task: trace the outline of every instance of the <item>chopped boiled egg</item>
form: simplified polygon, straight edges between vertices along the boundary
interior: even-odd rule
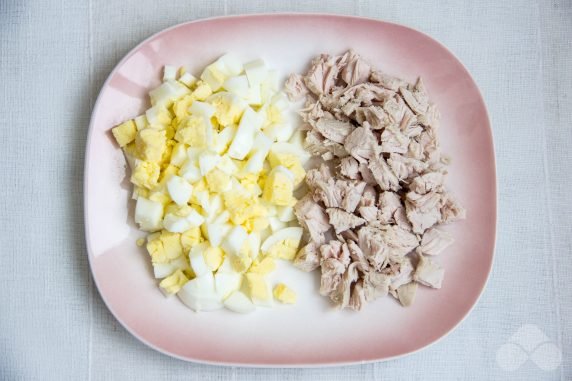
[[[200,170],[196,163],[191,160],[187,160],[184,165],[183,165],[179,171],[179,175],[191,183],[194,183],[200,180],[202,177]]]
[[[202,176],[204,176],[210,171],[215,168],[220,161],[222,157],[213,152],[204,151],[199,157],[199,168]]]
[[[153,270],[155,278],[159,279],[164,278],[170,275],[179,269],[184,271],[189,269],[189,266],[185,257],[182,255],[166,263],[153,263]]]
[[[233,140],[228,150],[228,155],[232,158],[240,160],[243,160],[251,149],[254,143],[254,133],[260,128],[261,122],[259,116],[252,108],[249,107],[245,109]]]
[[[143,114],[136,117],[133,120],[136,126],[136,130],[139,131],[148,127],[149,125],[146,115]]]
[[[167,187],[169,194],[173,201],[179,205],[179,206],[186,205],[190,198],[192,194],[192,187],[187,180],[179,176],[172,176],[167,182]]]
[[[175,294],[187,283],[189,279],[185,275],[181,269],[177,269],[174,273],[167,277],[162,280],[159,285],[164,292],[169,295]]]
[[[247,106],[247,103],[236,95],[231,93],[223,92],[212,94],[207,100],[215,107],[214,115],[219,125],[225,127],[229,125],[236,124],[239,122],[244,111]]]
[[[273,293],[274,297],[279,301],[285,304],[292,304],[296,303],[296,298],[297,300],[296,294],[295,292],[282,283],[281,283],[274,287]]]
[[[175,100],[189,93],[189,89],[181,83],[177,82],[173,79],[174,80],[168,80],[164,82],[158,87],[150,91],[149,93],[151,104],[154,106],[160,106],[168,107],[172,105]]]
[[[153,264],[160,263],[168,263],[172,260],[180,257],[183,253],[182,247],[179,234],[171,233],[166,231],[162,231],[149,236],[146,247],[152,260]]]
[[[277,217],[270,217],[268,218],[270,229],[274,232],[278,231],[287,227],[287,223],[282,221]]]
[[[223,302],[225,307],[230,310],[234,312],[241,313],[250,313],[255,311],[256,307],[248,297],[243,293],[239,291],[235,291],[228,296]]]
[[[286,222],[290,222],[296,220],[296,217],[294,212],[294,208],[291,206],[281,206],[276,208],[277,210],[277,217],[279,221]]]
[[[166,81],[175,80],[177,75],[177,71],[176,67],[170,65],[166,65],[164,66],[163,77],[163,81]]]
[[[220,296],[216,293],[214,278],[213,274],[210,271],[187,282],[177,294],[184,304],[195,311],[210,311],[222,308],[223,306]]]
[[[139,224],[140,229],[147,231],[153,231],[161,229],[161,223],[163,212],[163,206],[161,203],[147,199],[143,197],[138,197],[135,212],[135,222]]]
[[[206,243],[202,243],[191,248],[189,254],[190,264],[192,269],[196,276],[200,276],[207,273],[212,273],[212,271],[206,263],[204,253],[210,246]]]
[[[216,135],[213,150],[220,155],[224,154],[228,149],[233,139],[237,129],[237,125],[230,125],[225,127]]]
[[[230,76],[234,76],[238,75],[243,72],[243,65],[239,58],[235,55],[231,53],[227,53],[219,58],[217,62],[223,66],[225,72]]]
[[[153,162],[157,162],[161,160],[163,153],[166,149],[166,134],[164,130],[156,130],[151,128],[147,128],[138,132],[135,140],[136,146],[142,160],[145,160]]]
[[[112,129],[112,133],[118,144],[123,147],[130,143],[134,141],[137,135],[137,129],[134,120],[130,120],[123,123]]]
[[[258,59],[244,64],[244,70],[251,86],[254,85],[260,85],[266,78],[268,74],[268,69],[265,63],[262,59]]]
[[[202,116],[195,115],[191,115],[180,122],[179,126],[174,138],[179,142],[184,143],[192,147],[204,148],[209,145],[209,139],[212,139],[212,127],[209,121]]]
[[[254,139],[252,151],[250,152],[249,157],[244,168],[245,171],[251,173],[258,173],[262,171],[264,166],[264,162],[269,154],[270,149],[272,145],[272,140],[263,133],[258,131]]]
[[[186,144],[182,143],[176,143],[173,148],[171,153],[170,164],[179,168],[186,162],[187,158],[187,148]]]
[[[277,231],[268,237],[261,245],[261,251],[263,254],[282,259],[292,260],[295,256],[303,234],[303,229],[299,227],[288,227]]]
[[[272,306],[272,294],[271,287],[269,282],[262,274],[254,273],[246,273],[245,276],[246,281],[250,297],[252,301],[255,305],[266,306]]]
[[[135,164],[130,181],[135,185],[144,188],[149,189],[153,189],[157,184],[159,179],[160,173],[160,166],[158,163],[147,161],[136,160]]]
[[[188,230],[182,233],[180,238],[181,244],[185,252],[189,252],[192,247],[201,243],[204,241],[201,231],[199,227],[195,227]]]
[[[238,96],[244,99],[248,98],[249,90],[249,83],[246,75],[239,75],[241,76],[230,77],[223,83],[223,87],[229,92]]]
[[[229,296],[232,293],[236,291],[240,288],[242,280],[242,275],[239,273],[231,271],[230,272],[224,271],[219,271],[214,275],[215,285],[215,289],[217,293],[223,300]]]
[[[241,225],[233,227],[226,236],[221,245],[226,254],[231,255],[238,255],[242,247],[248,236],[247,232]]]
[[[278,206],[287,206],[291,205],[296,201],[293,197],[294,185],[295,178],[291,171],[282,166],[277,166],[272,170],[265,183],[263,194],[263,198],[267,201]]]
[[[230,175],[226,173],[222,170],[218,168],[214,168],[214,169],[208,172],[205,177],[209,191],[213,193],[223,193],[230,190],[231,186],[231,179]]]
[[[187,72],[186,72],[182,74],[178,80],[185,85],[190,88],[191,86],[197,82],[197,78],[195,77],[191,74]]]
[[[218,223],[214,222],[206,225],[207,233],[210,243],[215,246],[220,246],[223,241],[225,237],[231,229],[232,225],[225,223]]]
[[[203,254],[205,262],[211,271],[215,271],[219,268],[222,263],[224,254],[222,250],[218,247],[214,247],[210,246],[211,247],[206,248]]]
[[[206,67],[198,80],[183,67],[165,66],[162,83],[148,93],[152,105],[145,113],[114,127],[111,132],[124,153],[132,172],[130,179],[134,186],[132,198],[136,200],[135,219],[141,229],[149,232],[146,245],[160,289],[167,295],[177,294],[184,304],[197,311],[213,310],[223,307],[242,313],[252,312],[257,306],[272,306],[273,290],[266,276],[276,270],[275,259],[292,259],[300,242],[302,228],[291,228],[287,225],[295,223],[293,191],[305,176],[303,165],[309,156],[302,148],[303,138],[294,129],[288,118],[289,102],[279,90],[279,75],[262,60],[254,60],[244,65],[235,55],[227,54]],[[273,296],[280,301],[291,300],[291,295],[277,287]]]
[[[166,230],[172,232],[181,233],[186,231],[192,228],[199,227],[204,221],[204,217],[193,208],[187,205],[185,205],[171,212],[167,212],[163,220],[163,225]]]
[[[249,272],[264,275],[266,275],[274,271],[276,268],[275,260],[272,257],[268,256],[259,261],[254,261],[250,269],[249,268]]]

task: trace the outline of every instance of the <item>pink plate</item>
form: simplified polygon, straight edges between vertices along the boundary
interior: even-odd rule
[[[87,145],[85,173],[85,216],[87,247],[93,276],[102,297],[110,310],[126,329],[149,346],[180,359],[219,364],[261,366],[305,366],[336,365],[389,359],[418,351],[443,337],[462,321],[474,306],[483,290],[492,266],[496,223],[496,176],[490,123],[481,94],[467,70],[451,52],[430,37],[407,27],[371,19],[329,15],[278,14],[224,17],[180,24],[150,37],[130,52],[117,66],[104,84],[93,111]],[[195,73],[225,52],[234,52],[245,61],[261,57],[284,75],[304,70],[313,56],[323,52],[338,54],[352,47],[380,69],[413,81],[418,74],[423,77],[432,99],[442,111],[441,136],[443,151],[453,158],[448,181],[449,186],[467,208],[467,219],[447,227],[457,240],[439,259],[447,271],[442,290],[421,289],[413,306],[404,309],[390,297],[372,303],[359,313],[333,310],[325,298],[318,295],[318,277],[289,267],[285,270],[298,294],[299,302],[295,306],[260,309],[255,314],[241,315],[224,310],[207,313],[194,313],[175,298],[165,298],[158,288],[146,252],[134,244],[141,235],[132,221],[133,204],[130,200],[130,185],[126,177],[125,159],[109,133],[112,126],[139,114],[148,107],[147,91],[159,83],[163,64],[185,65]]]

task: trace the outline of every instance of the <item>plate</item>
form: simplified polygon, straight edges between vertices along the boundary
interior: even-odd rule
[[[181,359],[216,364],[260,366],[323,366],[386,360],[418,351],[443,337],[461,322],[474,306],[483,290],[492,266],[496,224],[496,178],[491,128],[483,99],[473,79],[457,58],[442,45],[426,35],[407,27],[377,20],[345,16],[298,14],[233,16],[190,22],[169,28],[145,40],[120,61],[103,86],[93,111],[87,144],[84,187],[86,238],[92,274],[103,300],[121,324],[138,339],[157,350]],[[224,310],[207,313],[194,313],[175,297],[165,298],[158,288],[145,250],[136,246],[135,240],[143,235],[132,222],[134,203],[129,200],[131,187],[126,176],[126,162],[109,131],[113,126],[148,109],[147,91],[159,84],[163,64],[186,65],[195,73],[225,52],[234,52],[245,61],[261,57],[284,75],[305,70],[311,58],[322,52],[338,54],[352,47],[379,69],[412,81],[419,75],[423,77],[431,98],[441,110],[442,124],[440,131],[443,152],[452,157],[448,186],[467,209],[467,220],[447,226],[457,241],[438,258],[446,271],[442,290],[421,288],[413,306],[404,309],[391,296],[371,303],[360,312],[334,310],[318,293],[319,275],[305,273],[288,266],[288,276],[295,277],[299,302],[294,306],[281,306],[271,309],[259,309],[255,314],[241,315]]]

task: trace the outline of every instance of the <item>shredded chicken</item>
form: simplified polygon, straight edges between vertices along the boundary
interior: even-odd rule
[[[309,241],[297,254],[294,263],[304,271],[321,270],[320,294],[328,297],[340,308],[361,309],[367,303],[390,294],[406,307],[414,302],[419,284],[433,288],[441,288],[445,270],[433,259],[453,243],[453,236],[437,226],[465,218],[465,210],[445,188],[447,158],[442,157],[437,133],[440,115],[436,106],[430,101],[428,91],[421,79],[411,83],[378,70],[352,50],[338,56],[323,54],[314,59],[308,72],[304,75],[292,74],[285,83],[286,93],[294,101],[306,95],[305,107],[300,111],[306,133],[305,144],[308,151],[326,163],[308,171],[306,177],[309,193],[293,208],[300,223],[306,230]]]

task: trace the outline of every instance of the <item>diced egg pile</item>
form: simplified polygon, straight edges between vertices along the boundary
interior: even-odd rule
[[[162,84],[149,93],[152,106],[145,113],[112,129],[116,141],[123,149],[132,171],[131,181],[134,185],[133,197],[136,201],[135,220],[141,229],[148,232],[146,246],[152,261],[155,278],[162,279],[158,285],[168,295],[177,294],[184,303],[195,311],[217,309],[224,306],[233,311],[244,313],[253,311],[256,306],[271,306],[274,299],[287,303],[294,303],[297,295],[283,283],[272,286],[267,276],[276,269],[276,260],[293,260],[301,239],[302,229],[297,225],[293,211],[296,200],[293,193],[306,175],[302,165],[309,157],[302,147],[300,134],[288,117],[286,96],[279,90],[278,72],[269,70],[262,59],[243,64],[234,56],[227,54],[205,68],[199,79],[182,69],[166,66]]]

